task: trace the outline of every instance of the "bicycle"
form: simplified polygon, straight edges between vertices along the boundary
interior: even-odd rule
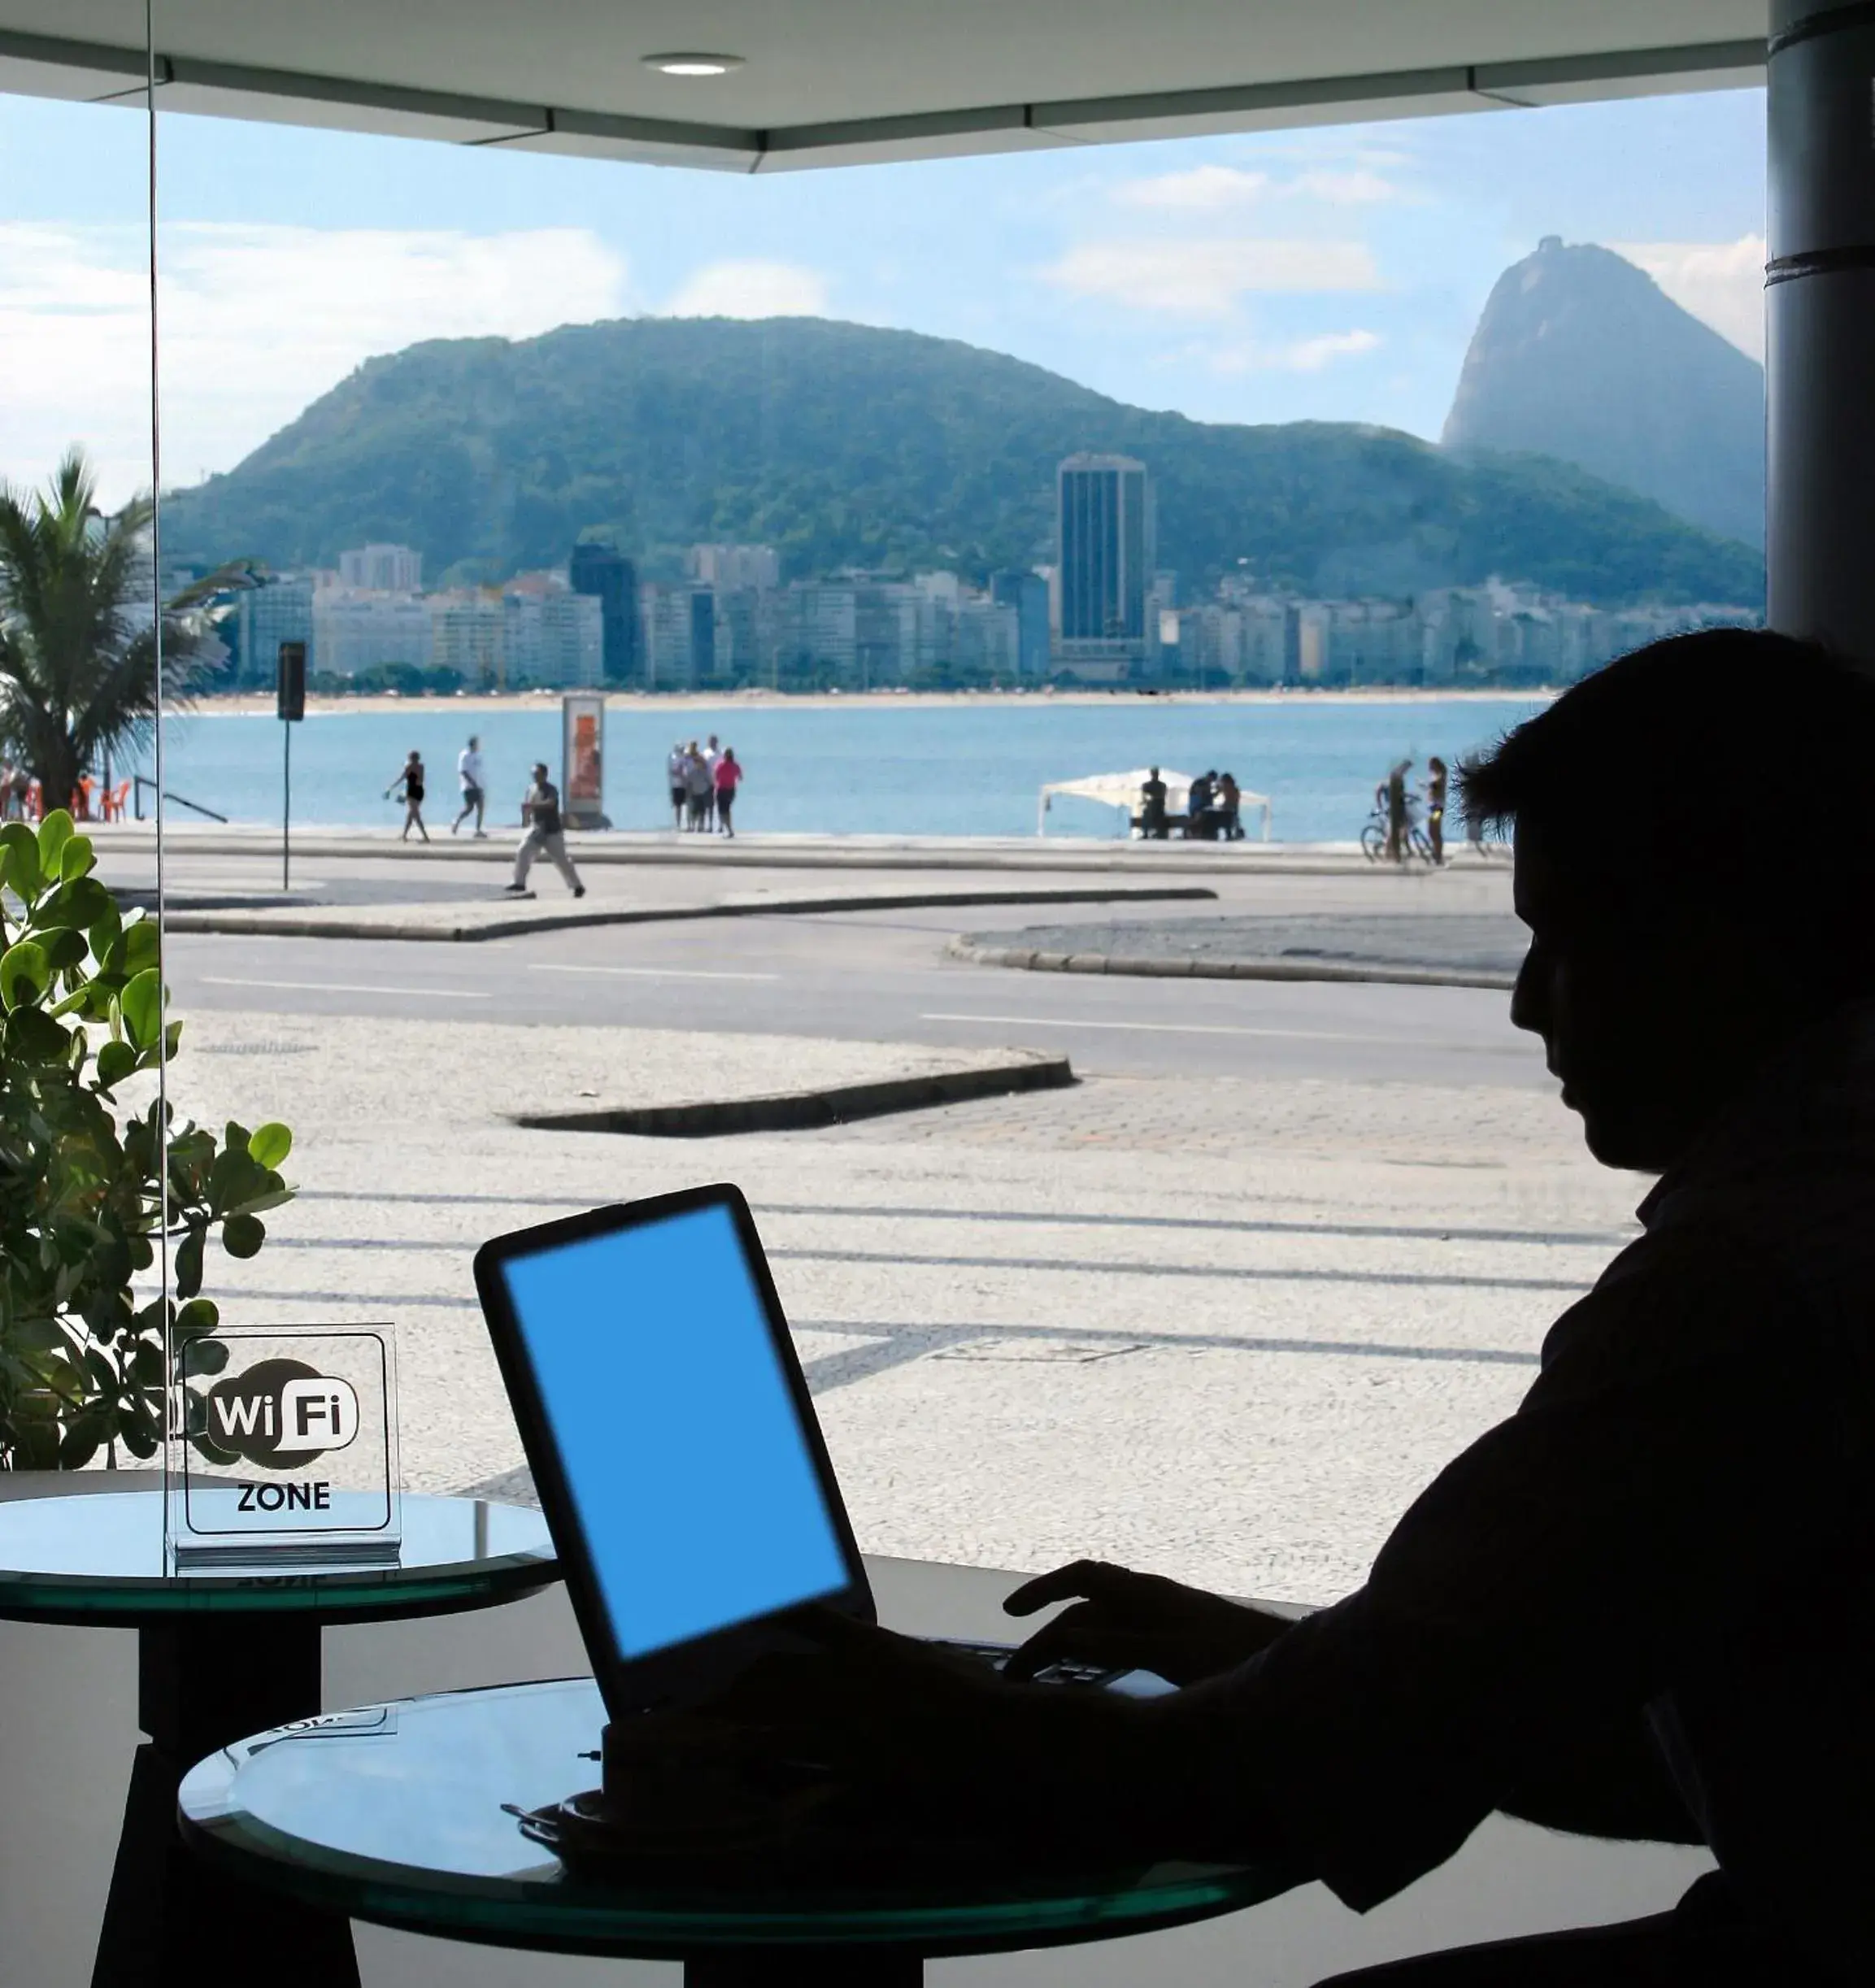
[[[1419,822],[1415,798],[1410,793],[1406,798],[1405,818],[1406,825],[1399,862],[1404,863],[1416,859],[1433,867],[1436,860],[1431,841]],[[1360,846],[1368,861],[1377,863],[1386,859],[1390,827],[1384,799],[1377,801],[1360,834]]]

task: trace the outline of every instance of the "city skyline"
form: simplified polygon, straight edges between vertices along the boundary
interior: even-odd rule
[[[305,643],[313,676],[328,690],[403,682],[417,689],[796,688],[1085,687],[1437,686],[1568,683],[1646,641],[1718,622],[1755,622],[1755,610],[1735,602],[1598,607],[1512,576],[1380,596],[1325,597],[1268,587],[1243,568],[1191,583],[1153,565],[1153,486],[1149,465],[1135,459],[1081,451],[1056,464],[1055,561],[972,585],[948,569],[886,574],[844,568],[785,578],[779,551],[768,544],[695,543],[685,552],[682,579],[642,579],[632,559],[603,543],[576,543],[563,567],[515,575],[496,585],[421,590],[422,556],[415,548],[382,542],[340,551],[336,568],[269,575],[227,596],[216,617],[230,689],[265,685],[281,641]]]

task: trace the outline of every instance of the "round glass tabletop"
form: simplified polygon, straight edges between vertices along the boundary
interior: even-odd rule
[[[446,1694],[333,1715],[246,1739],[199,1763],[182,1783],[180,1802],[185,1836],[241,1875],[353,1916],[440,1936],[522,1947],[642,1958],[676,1958],[710,1949],[796,1945],[891,1947],[931,1956],[1071,1942],[1150,1930],[1260,1903],[1294,1881],[1271,1868],[1170,1864],[1091,1873],[917,1877],[872,1887],[745,1879],[711,1889],[704,1877],[616,1866],[603,1877],[576,1874],[520,1833],[515,1811],[541,1808],[595,1785],[604,1706],[590,1679]]]
[[[197,1570],[165,1573],[162,1491],[147,1490],[22,1498],[0,1503],[0,1618],[136,1627],[189,1612],[303,1613],[333,1624],[469,1608],[518,1598],[559,1578],[550,1537],[541,1514],[529,1508],[470,1499],[405,1494],[402,1500],[402,1551],[396,1564],[292,1568],[279,1573]]]

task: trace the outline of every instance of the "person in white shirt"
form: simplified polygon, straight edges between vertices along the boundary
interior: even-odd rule
[[[688,777],[688,753],[682,741],[674,742],[668,758],[668,776],[676,829],[683,830],[689,794]]]
[[[708,778],[708,785],[704,794],[703,827],[705,833],[712,831],[715,826],[716,771],[722,756],[717,735],[710,734],[701,755]]]
[[[477,736],[471,735],[465,749],[459,755],[458,772],[463,801],[462,810],[451,824],[451,833],[455,833],[472,812],[475,818],[474,837],[485,840],[484,816],[485,802],[484,766]]]

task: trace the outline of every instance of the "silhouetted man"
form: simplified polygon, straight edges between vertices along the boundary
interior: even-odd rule
[[[1168,835],[1167,804],[1168,790],[1155,765],[1148,769],[1148,776],[1142,788],[1141,833],[1143,839],[1166,839]]]
[[[1780,636],[1712,630],[1651,646],[1576,687],[1460,776],[1468,815],[1516,829],[1516,900],[1531,938],[1511,1012],[1535,1033],[1599,1160],[1660,1177],[1640,1207],[1644,1233],[1548,1333],[1540,1374],[1517,1411],[1448,1465],[1400,1520],[1356,1593],[1294,1625],[1171,1583],[1085,1562],[1028,1584],[1011,1611],[1076,1599],[1023,1653],[1029,1669],[1064,1652],[1150,1665],[1185,1688],[1155,1703],[985,1680],[886,1632],[829,1622],[827,1656],[752,1673],[728,1705],[778,1743],[837,1763],[869,1794],[1102,1854],[1273,1858],[1365,1910],[1445,1860],[1494,1808],[1582,1834],[1708,1843],[1720,1867],[1664,1916],[1399,1963],[1359,1977],[1375,1988],[1744,1988],[1875,1982],[1875,855],[1862,798],[1875,750],[1875,682]],[[1763,763],[1786,770],[1780,837],[1758,848],[1711,842],[1711,769]],[[1617,852],[1576,833],[1580,794],[1591,780],[1635,830]]]

